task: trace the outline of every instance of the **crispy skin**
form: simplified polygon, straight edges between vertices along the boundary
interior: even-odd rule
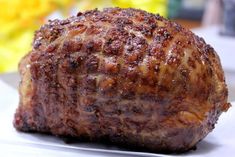
[[[104,139],[112,143],[122,143],[154,152],[180,152],[190,150],[213,129],[220,114],[228,109],[230,105],[227,101],[227,89],[222,68],[218,56],[212,47],[206,44],[204,40],[176,23],[169,21],[158,15],[151,14],[141,10],[133,9],[108,8],[101,11],[93,10],[78,14],[65,20],[54,20],[43,26],[35,34],[32,51],[23,58],[19,66],[21,81],[19,90],[20,94],[20,103],[15,115],[14,125],[17,130],[24,131],[34,131],[78,138],[85,138],[91,141],[98,141]]]

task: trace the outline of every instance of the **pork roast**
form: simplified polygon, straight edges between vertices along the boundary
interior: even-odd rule
[[[19,106],[15,114],[14,125],[17,130],[28,132],[39,132],[80,139],[84,138],[90,141],[107,141],[113,144],[123,144],[124,147],[128,145],[132,147],[154,152],[180,152],[190,150],[212,130],[221,113],[228,109],[230,105],[227,101],[228,92],[226,87],[224,75],[218,55],[212,47],[204,42],[204,40],[183,27],[160,16],[136,9],[107,8],[102,11],[96,9],[84,12],[64,20],[52,20],[36,31],[31,51],[21,60],[19,67],[21,78],[19,90],[20,96]]]

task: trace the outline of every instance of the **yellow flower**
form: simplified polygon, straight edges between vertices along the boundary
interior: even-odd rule
[[[18,62],[23,55],[27,53],[30,49],[30,43],[32,42],[33,34],[34,30],[38,29],[42,24],[47,16],[55,10],[59,8],[59,9],[64,8],[71,6],[73,0],[0,0],[0,7],[1,5],[0,14],[0,72],[13,71],[17,69]]]

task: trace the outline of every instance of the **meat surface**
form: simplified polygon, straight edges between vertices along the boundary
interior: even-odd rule
[[[68,137],[93,141],[106,141],[116,144],[123,144],[124,147],[128,145],[145,151],[170,153],[190,150],[212,130],[221,113],[227,110],[230,105],[227,101],[228,92],[219,58],[214,49],[201,38],[181,26],[158,15],[151,14],[141,10],[135,9],[106,8],[102,11],[93,10],[82,13],[64,20],[53,20],[36,31],[32,50],[21,61],[19,67],[21,81],[19,89],[20,97],[19,106],[15,114],[14,125],[17,130],[28,132],[39,132]]]

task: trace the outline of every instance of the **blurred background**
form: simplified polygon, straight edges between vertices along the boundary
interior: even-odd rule
[[[231,52],[235,49],[235,0],[0,0],[0,79],[4,80],[14,86],[18,85],[18,74],[16,73],[19,60],[30,50],[34,32],[36,30],[49,19],[61,19],[72,15],[76,15],[77,12],[96,8],[101,9],[105,7],[111,7],[116,6],[124,8],[130,7],[139,8],[154,13],[158,13],[163,16],[179,23],[185,27],[190,29],[197,34],[205,39],[207,43],[211,44],[220,55],[222,64],[225,70],[227,82],[228,82],[230,93],[230,99],[235,101],[235,52]]]

